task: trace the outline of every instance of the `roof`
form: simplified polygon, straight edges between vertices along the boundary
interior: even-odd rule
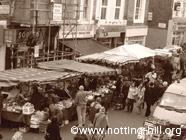
[[[80,39],[82,40],[77,40],[76,48],[74,45],[75,42],[72,40],[66,40],[65,39],[64,44],[76,51],[83,55],[88,55],[96,53],[105,52],[103,51],[109,50],[109,48],[100,43],[99,42],[92,39]],[[62,41],[61,43],[63,43]]]
[[[88,64],[82,63],[72,60],[62,59],[64,60],[52,61],[46,62],[42,62],[38,64],[38,67],[43,69],[47,69],[59,71],[63,71],[67,70],[83,73],[90,75],[114,75],[116,71],[114,69],[105,67],[103,66],[101,66],[93,64]]]
[[[80,75],[77,73],[63,72],[49,71],[40,69],[30,68],[19,68],[21,69],[16,69],[1,71],[0,74],[0,87],[6,87],[14,85],[16,85],[21,82],[29,82],[29,81],[44,82],[51,81],[60,79],[64,79]]]
[[[165,92],[171,93],[175,94],[182,95],[186,96],[186,78],[183,79],[179,82],[181,83],[178,83],[176,82],[170,85]]]

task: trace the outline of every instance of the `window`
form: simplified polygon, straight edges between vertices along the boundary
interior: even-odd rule
[[[139,22],[143,22],[144,21],[145,7],[145,0],[136,0],[135,7],[135,11],[134,20]]]
[[[101,13],[101,19],[106,19],[107,10],[108,0],[102,0]]]
[[[120,12],[121,4],[121,0],[116,0],[116,4],[115,13],[115,19],[119,19]]]
[[[89,17],[87,16],[88,10],[88,0],[84,0],[83,7],[83,19],[87,19]]]

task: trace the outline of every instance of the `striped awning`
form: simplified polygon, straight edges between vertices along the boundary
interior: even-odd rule
[[[18,69],[15,69],[3,71],[0,72],[0,87],[8,87],[13,85],[17,85],[18,83],[25,82],[43,82],[47,82],[56,80],[60,80],[72,77],[78,76],[81,74],[77,73],[65,72],[49,71],[40,69],[30,68],[22,68]]]
[[[63,60],[54,61],[44,62],[39,63],[38,66],[39,68],[52,70],[59,71],[71,71],[78,72],[89,75],[93,76],[110,75],[114,75],[116,73],[115,69],[104,67],[106,66],[101,66],[93,64],[90,64],[82,63],[72,60],[63,59]]]

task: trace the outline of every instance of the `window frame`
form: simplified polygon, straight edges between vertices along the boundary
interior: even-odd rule
[[[103,5],[103,1],[105,0],[102,0],[101,3],[101,7],[100,16],[100,20],[106,20],[107,19],[107,15],[108,11],[107,13],[108,9],[108,2],[110,1],[106,0],[107,2],[107,4],[105,5]],[[102,18],[102,9],[106,9],[105,18]]]
[[[117,2],[117,0],[116,1],[115,7],[114,20],[119,20],[120,18],[121,12],[121,8],[122,0],[118,0],[120,1],[120,5],[118,7]],[[117,19],[116,17],[116,10],[119,10],[118,14],[119,14]]]
[[[83,17],[82,15],[83,20],[88,20],[88,13],[89,1],[87,0],[83,0]],[[85,10],[84,10],[86,7],[86,15],[85,12]],[[84,16],[85,14],[86,16]],[[86,2],[88,3],[85,3]]]
[[[136,5],[137,7],[137,2],[138,0],[135,0],[134,11],[134,19],[133,17],[134,23],[144,23],[145,13],[146,4],[146,0],[139,0],[140,1],[140,5],[139,9],[140,15],[137,16],[141,16],[137,18],[139,19],[136,19],[136,12],[137,8]]]

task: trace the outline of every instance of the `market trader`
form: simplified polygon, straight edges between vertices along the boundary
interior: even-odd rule
[[[87,97],[86,97],[89,93],[90,95],[90,92],[84,91],[84,86],[81,85],[79,88],[79,90],[76,95],[75,99],[75,103],[77,106],[76,110],[77,108],[78,122],[78,126],[81,127],[85,125],[86,109],[87,101]]]

